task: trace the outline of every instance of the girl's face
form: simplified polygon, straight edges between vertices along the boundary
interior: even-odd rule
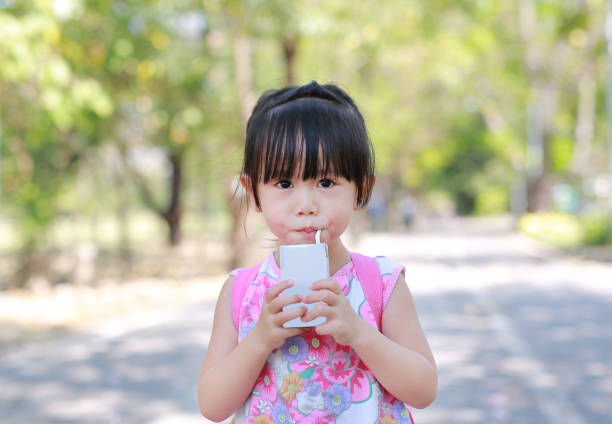
[[[262,212],[267,225],[274,235],[278,238],[281,245],[289,245],[314,243],[317,229],[321,229],[321,241],[332,245],[338,241],[341,234],[347,229],[353,212],[358,209],[356,205],[356,185],[342,177],[325,176],[315,179],[304,180],[300,177],[294,177],[288,180],[271,181],[267,183],[258,183],[257,187],[260,203],[258,211]],[[248,187],[246,176],[242,181],[253,200],[253,193]]]

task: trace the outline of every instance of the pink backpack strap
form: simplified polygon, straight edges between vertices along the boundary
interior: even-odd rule
[[[351,252],[351,257],[356,271],[357,277],[360,282],[366,298],[371,308],[379,330],[383,330],[381,326],[383,303],[383,282],[377,261],[374,258]]]
[[[239,314],[241,305],[247,289],[250,283],[255,279],[260,268],[261,264],[255,266],[250,268],[238,269],[235,274],[232,292],[232,315],[235,327],[239,331]]]

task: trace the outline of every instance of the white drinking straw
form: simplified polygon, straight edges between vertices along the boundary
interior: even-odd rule
[[[320,239],[321,229],[318,229],[316,233],[315,238],[316,244],[320,244]]]

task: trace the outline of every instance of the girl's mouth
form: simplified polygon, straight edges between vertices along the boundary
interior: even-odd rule
[[[298,233],[303,234],[301,235],[307,236],[314,237],[318,229],[319,228],[310,227],[306,227],[308,228],[305,228],[298,230]]]

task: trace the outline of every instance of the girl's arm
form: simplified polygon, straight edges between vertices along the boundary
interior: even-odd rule
[[[284,329],[281,324],[303,314],[305,308],[294,308],[283,312],[282,308],[289,304],[299,302],[300,296],[278,295],[292,284],[285,282],[278,283],[268,290],[260,316],[254,328],[238,344],[238,335],[233,320],[231,309],[234,278],[230,276],[224,284],[215,308],[213,327],[209,344],[198,380],[197,396],[201,414],[214,421],[222,421],[236,411],[245,401],[253,389],[255,382],[271,351],[281,346],[286,338],[299,334],[301,329]]]
[[[437,370],[434,358],[419,321],[412,296],[409,290],[402,272],[399,276],[382,316],[382,334],[370,325],[363,326],[363,332],[358,332],[352,346],[364,362],[384,387],[397,398],[416,408],[425,408],[433,402],[437,395]]]
[[[327,305],[318,305],[304,316],[303,320],[307,321],[321,315],[327,316],[328,321],[316,328],[317,333],[333,335],[338,343],[351,346],[385,389],[398,399],[416,408],[423,408],[429,405],[435,400],[437,393],[437,371],[433,356],[418,319],[412,296],[401,273],[382,314],[382,334],[358,316],[351,307],[336,281],[331,279],[318,281],[312,287],[317,293],[307,296],[307,303],[322,301]]]

